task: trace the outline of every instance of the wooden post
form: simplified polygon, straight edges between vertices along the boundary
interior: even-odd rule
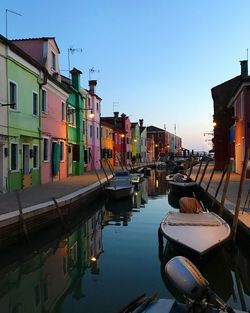
[[[99,159],[100,163],[102,169],[104,173],[108,183],[109,183],[109,179],[106,172],[104,167],[103,166],[101,158],[100,161]]]
[[[66,226],[63,216],[63,215],[57,201],[53,196],[52,198],[53,202],[54,202],[59,216],[62,223],[64,227]]]
[[[200,186],[203,179],[207,168],[210,161],[210,159],[207,160],[202,173],[199,183]]]
[[[230,178],[230,176],[232,169],[233,160],[234,159],[230,158],[229,163],[227,170],[227,173],[224,185],[223,190],[220,206],[219,213],[220,216],[222,216],[224,209],[224,202],[225,204],[226,195],[227,191]]]
[[[194,162],[192,159],[190,169],[188,175],[187,174],[187,179],[190,179],[193,168],[194,164]]]
[[[211,207],[212,208],[216,200],[216,198],[217,196],[222,183],[226,172],[226,167],[222,172],[221,178],[217,187],[214,197]]]
[[[247,167],[249,160],[250,152],[250,148],[248,148],[246,153],[245,156],[242,171],[240,182],[237,199],[234,216],[232,231],[233,233],[233,241],[235,241],[236,237],[236,233],[237,229],[239,212],[240,208],[240,205],[243,188],[244,183],[246,175]]]
[[[107,164],[112,175],[114,174],[114,169],[110,163],[110,162],[105,156],[105,160]]]
[[[201,158],[198,170],[196,175],[195,182],[197,181],[198,177],[199,174],[201,169],[202,164],[202,160]]]
[[[26,225],[25,220],[23,216],[23,210],[21,201],[19,192],[20,191],[16,190],[16,196],[18,205],[19,213],[20,222],[21,222],[25,236],[28,241],[29,239],[28,230]]]
[[[215,171],[215,167],[214,166],[210,176],[207,186],[205,191],[208,191],[208,189],[210,185],[212,179]]]

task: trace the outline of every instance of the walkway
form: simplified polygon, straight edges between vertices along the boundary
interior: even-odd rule
[[[237,201],[240,183],[241,175],[233,173],[231,173],[225,200],[224,208],[234,215]],[[244,225],[248,227],[250,232],[250,210],[248,201],[245,209],[244,206],[250,187],[250,179],[246,179],[244,183],[241,197],[239,219]],[[222,171],[215,171],[208,189],[208,193],[213,197],[215,196],[218,187],[222,176]],[[214,165],[212,162],[207,168],[204,176],[201,183],[201,187],[206,190]],[[197,179],[197,174],[199,166],[200,165],[196,165],[192,171],[191,177],[194,181],[196,179],[197,183],[200,183],[200,179],[202,178],[202,174],[204,171],[204,165],[202,166],[199,174]],[[222,198],[223,190],[225,184],[226,176],[225,175],[216,198],[216,200],[220,203]]]

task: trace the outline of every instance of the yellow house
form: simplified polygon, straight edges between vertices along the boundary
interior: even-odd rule
[[[113,126],[105,121],[104,122],[101,118],[101,155],[102,163],[105,167],[107,165],[107,161],[108,161],[110,165],[114,166],[113,161]]]

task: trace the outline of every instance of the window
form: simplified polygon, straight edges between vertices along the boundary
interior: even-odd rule
[[[94,136],[93,135],[93,127],[94,126],[90,125],[90,137]]]
[[[87,99],[88,101],[87,100],[88,106],[89,109],[91,106],[91,99],[90,98]]]
[[[54,52],[52,51],[51,50],[51,55],[52,61],[51,59],[52,64],[52,68],[55,72],[56,68],[56,56]]]
[[[36,116],[38,115],[38,97],[37,93],[33,92],[33,115]]]
[[[108,129],[106,129],[106,138],[108,138]]]
[[[11,170],[13,171],[18,170],[18,144],[14,143],[12,143],[11,146]]]
[[[64,102],[62,102],[61,105],[61,117],[62,121],[65,121],[66,117],[66,106]]]
[[[99,103],[98,102],[96,103],[97,113],[99,110]]]
[[[64,159],[64,142],[62,141],[60,141],[60,161],[63,161]]]
[[[43,161],[49,161],[49,139],[47,138],[43,138]]]
[[[96,134],[98,140],[99,137],[99,127],[96,128]]]
[[[15,83],[11,81],[9,83],[9,95],[10,109],[15,110],[17,110],[17,87],[16,83]]]
[[[75,108],[69,105],[68,108],[67,114],[68,118],[68,123],[72,125],[70,126],[75,126]]]
[[[42,90],[42,112],[47,112],[47,91],[43,89]]]
[[[38,154],[39,156],[38,151],[38,147],[37,145],[33,145],[33,167],[34,169],[38,169]]]
[[[83,119],[82,124],[82,133],[85,134],[85,121]]]

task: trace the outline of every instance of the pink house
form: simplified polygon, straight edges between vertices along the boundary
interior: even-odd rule
[[[66,151],[67,135],[67,100],[69,93],[68,89],[61,82],[59,63],[59,49],[54,37],[44,37],[40,38],[15,40],[14,43],[27,53],[44,67],[44,76],[41,81],[39,94],[40,116],[41,120],[40,125],[40,137],[41,141],[40,148],[41,174],[41,183],[46,183],[65,178],[67,175],[67,155]]]
[[[87,113],[87,143],[88,153],[87,162],[88,160],[87,166],[87,170],[100,169],[100,157],[101,159],[100,150],[101,152],[100,145],[100,123],[101,101],[102,99],[96,94],[96,90],[97,80],[89,80],[89,89],[87,93],[87,98],[86,109],[90,112],[94,114],[94,117],[90,117]]]

